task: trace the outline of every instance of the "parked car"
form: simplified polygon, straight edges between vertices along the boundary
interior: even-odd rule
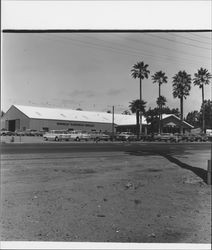
[[[177,135],[170,133],[162,133],[160,134],[154,134],[153,139],[154,137],[154,141],[160,141],[169,142],[167,141],[172,142],[179,142],[177,141],[181,140],[181,136],[180,138],[179,135]]]
[[[205,142],[208,141],[208,136],[207,135],[202,133],[203,134],[199,134],[195,135],[195,141],[201,142]]]
[[[74,130],[72,131],[68,131],[69,136],[70,140],[80,141],[82,140],[89,141],[87,140],[91,139],[91,135],[85,131],[78,130]]]
[[[1,129],[1,136],[5,136],[10,135],[8,136],[14,135],[14,132],[6,130],[7,129]]]
[[[121,132],[121,133],[117,135],[117,140],[124,141],[135,141],[137,138],[137,136],[130,132]]]
[[[196,141],[196,136],[193,134],[183,134],[182,137],[182,141],[188,142],[192,142]]]
[[[19,129],[17,130],[15,130],[14,134],[17,136],[25,136],[25,131],[23,131]]]
[[[100,132],[91,132],[90,134],[90,138],[94,140],[95,141],[101,141],[99,140],[105,141],[109,141],[110,140],[110,136],[107,134]]]
[[[51,131],[44,134],[43,136],[44,140],[47,140],[45,141],[50,140],[59,141],[66,140],[66,141],[70,140],[70,136],[67,131],[61,130],[51,130]]]

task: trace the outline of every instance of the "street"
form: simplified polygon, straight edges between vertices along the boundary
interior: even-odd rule
[[[2,240],[76,241],[105,242],[147,242],[166,243],[170,242],[177,243],[210,243],[211,238],[211,191],[210,186],[206,184],[207,176],[207,161],[210,157],[211,144],[207,143],[121,143],[56,143],[10,143],[1,145],[1,174],[2,178],[1,185],[2,194],[1,210]]]

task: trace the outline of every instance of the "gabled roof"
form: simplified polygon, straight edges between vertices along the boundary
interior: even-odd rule
[[[14,105],[14,108],[15,107],[30,118],[39,119],[59,120],[70,121],[92,122],[107,123],[112,123],[112,114],[110,113],[86,111],[82,111],[69,109],[55,108],[40,107],[30,106],[18,105]],[[118,125],[135,125],[136,123],[136,116],[134,115],[130,115],[114,114],[114,123]],[[146,120],[143,116],[142,124],[146,124]]]
[[[180,121],[180,118],[173,114],[162,114],[162,120],[167,118],[171,116]],[[184,121],[182,122],[191,128],[193,128],[195,127],[190,124]]]

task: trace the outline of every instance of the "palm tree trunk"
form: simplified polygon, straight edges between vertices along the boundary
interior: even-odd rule
[[[140,115],[139,110],[136,110],[136,128],[137,138],[139,141],[139,133],[140,135],[139,131],[140,127],[139,126],[139,113]]]
[[[180,128],[180,133],[183,134],[183,97],[181,97],[180,100],[180,108],[181,112],[180,119],[181,117]]]
[[[140,116],[140,124],[139,135],[143,134],[142,133],[142,116],[141,111],[139,112]],[[142,100],[142,80],[140,76],[140,103]],[[141,75],[141,72],[140,73]]]
[[[203,115],[202,128],[202,132],[205,133],[205,112],[204,97],[204,86],[202,83],[202,105]]]
[[[159,103],[159,133],[161,133],[161,103]],[[161,95],[161,85],[159,82],[159,99]]]

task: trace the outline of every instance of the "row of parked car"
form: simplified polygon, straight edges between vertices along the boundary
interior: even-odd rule
[[[85,140],[84,141],[92,140],[99,141],[113,141],[111,140],[120,141],[137,141],[137,136],[130,132],[113,133],[92,132],[80,131],[74,130],[76,131],[60,130],[52,130],[49,132],[33,130],[34,129],[28,129],[24,131],[18,130],[14,132],[9,131],[5,129],[1,129],[1,136],[9,135],[10,136],[14,135],[19,136],[43,136],[44,140],[62,141],[63,140],[68,141],[72,140],[79,141]],[[208,141],[208,136],[205,134],[176,134],[167,133],[155,134],[152,134],[145,135],[141,135],[139,140],[143,141],[176,142],[184,141],[187,142],[204,142]]]
[[[44,136],[42,135],[46,132],[44,131],[39,131],[32,129],[26,129],[25,131],[17,130],[13,132],[11,131],[5,130],[7,129],[2,129],[1,132],[1,136]]]
[[[92,140],[92,139],[97,141],[100,140],[108,141],[110,140],[110,136],[107,134],[99,132],[95,132],[89,133],[85,131],[76,131],[56,130],[51,130],[51,131],[44,134],[43,136],[44,140],[49,141],[47,140],[60,141],[72,141],[70,140],[76,141],[80,141],[84,140],[85,141]]]
[[[43,136],[44,140],[49,140],[60,141],[65,140],[67,141],[72,140],[79,141],[83,140],[86,141],[90,140],[101,141],[113,141],[111,140],[120,141],[136,141],[138,140],[136,135],[130,132],[124,132],[112,134],[112,133],[90,132],[90,133],[82,131],[69,131],[53,130],[48,133],[45,133]],[[183,141],[188,142],[204,142],[208,141],[208,136],[205,134],[183,134],[185,135],[177,134],[163,133],[161,134],[157,134],[141,135],[141,136],[139,140],[143,141],[174,142],[179,142]]]
[[[158,134],[144,135],[140,138],[144,141],[156,141],[173,142],[182,142],[180,141],[189,142],[204,142],[208,141],[208,136],[205,134],[176,134],[164,133],[162,134]]]

